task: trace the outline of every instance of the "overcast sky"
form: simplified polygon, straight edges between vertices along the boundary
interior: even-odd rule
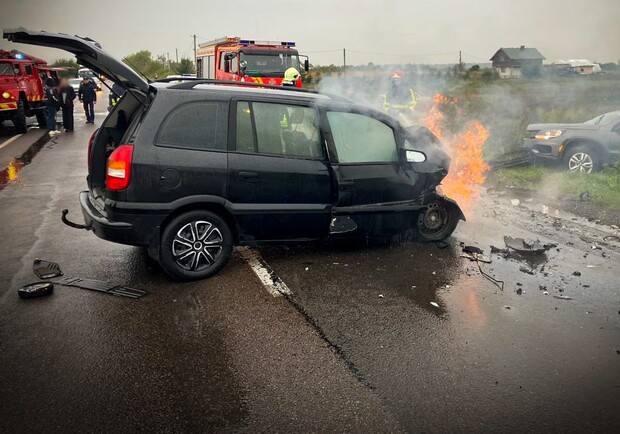
[[[620,57],[620,0],[364,0],[306,0],[220,1],[204,0],[105,0],[101,1],[31,0],[0,0],[0,28],[21,27],[88,36],[98,41],[104,49],[119,58],[142,49],[147,49],[156,54],[168,54],[174,60],[176,48],[180,56],[193,57],[192,33],[198,35],[198,42],[222,36],[240,36],[246,38],[296,41],[300,52],[309,54],[312,64],[342,64],[342,48],[347,48],[347,64],[377,63],[453,63],[458,61],[458,51],[462,49],[465,62],[486,62],[499,47],[529,46],[538,48],[548,61],[571,58],[585,58],[595,61],[618,61]],[[14,45],[2,39],[1,48],[16,48],[51,60],[69,56],[60,51]]]

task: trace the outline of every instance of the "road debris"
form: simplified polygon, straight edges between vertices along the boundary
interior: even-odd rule
[[[534,275],[535,273],[534,271],[524,266],[522,266],[518,269],[522,272],[530,275]]]
[[[437,308],[441,307],[439,305],[439,304],[433,301],[434,302],[430,302],[431,305]]]
[[[104,281],[92,279],[68,277],[64,277],[59,265],[53,262],[37,259],[33,260],[33,271],[39,278],[43,278],[52,283],[63,286],[76,287],[82,289],[103,292],[108,294],[122,296],[136,299],[148,295],[147,291],[114,284]]]
[[[557,247],[557,244],[543,244],[538,240],[528,240],[521,238],[513,238],[508,236],[504,236],[504,241],[507,247],[519,252],[532,253],[542,253],[553,248]]]
[[[504,308],[508,310],[512,309],[511,308],[511,306],[507,305],[505,305]]]
[[[553,295],[553,299],[554,298],[562,300],[573,300],[573,298],[568,296],[562,295]]]
[[[518,199],[511,199],[510,201],[513,207],[514,205],[515,207],[520,205],[520,200]]]
[[[577,277],[581,276],[581,272],[577,271],[575,271],[571,274],[574,276],[578,276]]]
[[[379,294],[379,298],[384,298],[384,295],[383,294]]]
[[[54,287],[53,283],[49,282],[38,282],[36,283],[28,284],[18,289],[18,295],[20,298],[27,299],[40,297],[44,296],[49,295],[53,292]]]

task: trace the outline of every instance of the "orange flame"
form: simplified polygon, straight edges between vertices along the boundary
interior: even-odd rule
[[[468,207],[472,199],[478,197],[479,192],[478,186],[484,184],[485,174],[489,168],[483,158],[483,146],[489,136],[489,130],[478,120],[469,121],[465,130],[455,134],[445,132],[445,125],[446,119],[442,109],[448,105],[456,106],[457,101],[438,93],[434,98],[434,104],[421,122],[441,140],[452,160],[449,173],[442,182],[442,189],[447,196],[456,200],[463,206]]]

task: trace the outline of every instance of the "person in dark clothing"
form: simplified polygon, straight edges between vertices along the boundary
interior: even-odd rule
[[[76,97],[75,92],[72,86],[70,86],[68,81],[65,77],[61,82],[60,91],[60,103],[62,108],[63,120],[63,126],[66,132],[71,132],[74,128],[74,120],[73,111],[74,105],[73,101],[74,101]]]
[[[47,128],[51,137],[61,132],[56,130],[56,116],[57,112],[60,107],[60,104],[58,96],[58,92],[56,88],[56,83],[55,79],[51,78],[47,78],[45,82],[45,102],[47,118]]]
[[[86,117],[86,123],[94,124],[94,105],[96,102],[97,97],[96,92],[96,87],[93,81],[89,77],[84,77],[81,83],[78,91],[78,95],[79,99],[83,104],[84,109]]]
[[[121,97],[125,94],[126,90],[126,89],[117,83],[114,83],[109,94],[109,102],[108,111],[111,111],[116,104],[117,104]]]

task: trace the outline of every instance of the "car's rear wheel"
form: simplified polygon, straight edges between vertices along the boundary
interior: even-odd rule
[[[567,152],[564,157],[565,166],[568,171],[573,172],[589,173],[600,170],[601,166],[600,160],[598,156],[590,147],[581,145],[570,148]]]
[[[428,207],[418,215],[417,226],[417,231],[421,240],[430,242],[443,240],[448,237],[454,232],[459,220],[459,213],[455,206],[451,203],[442,199],[436,199],[428,204]]]
[[[196,280],[210,277],[219,271],[227,262],[230,258],[233,246],[233,236],[228,224],[218,215],[208,211],[196,210],[177,216],[167,225],[162,234],[160,250],[160,263],[165,272],[175,279],[180,280]]]

